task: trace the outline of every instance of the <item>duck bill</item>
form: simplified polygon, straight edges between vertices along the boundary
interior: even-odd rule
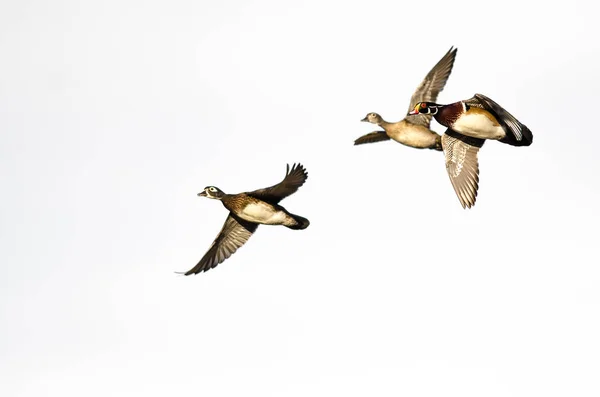
[[[199,193],[198,192],[197,196],[202,197],[207,197],[207,193],[204,191],[203,191]]]
[[[368,120],[368,118],[366,117],[361,120],[359,121],[363,122],[367,122]]]
[[[411,110],[408,114],[409,115],[414,115],[419,114],[419,111],[415,109]]]

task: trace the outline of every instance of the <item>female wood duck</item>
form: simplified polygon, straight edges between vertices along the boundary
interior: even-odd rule
[[[198,196],[219,200],[229,210],[229,214],[221,231],[208,250],[196,266],[184,273],[185,275],[196,274],[214,268],[228,258],[239,248],[244,245],[260,224],[271,225],[282,225],[294,230],[305,229],[311,224],[307,219],[289,212],[283,207],[278,204],[281,200],[297,191],[305,182],[308,176],[304,167],[300,164],[294,164],[291,168],[287,165],[285,178],[280,183],[270,187],[253,191],[230,195],[225,193],[215,186],[207,186]]]
[[[532,132],[507,111],[491,99],[481,94],[475,94],[474,98],[446,105],[441,105],[430,102],[418,102],[408,115],[432,115],[441,124],[449,128],[442,137],[442,147],[444,151],[447,171],[454,189],[463,208],[470,208],[475,204],[478,188],[479,176],[478,153],[486,139],[496,140],[514,146],[530,146],[533,139]]]
[[[417,117],[405,118],[398,122],[392,123],[386,122],[378,113],[370,113],[360,121],[373,123],[384,129],[381,131],[374,131],[355,140],[354,145],[384,141],[392,139],[402,144],[410,147],[422,149],[427,148],[442,151],[440,135],[430,129],[431,115],[423,114]],[[409,105],[409,111],[413,109],[414,103],[419,102],[435,101],[438,95],[443,89],[451,72],[456,55],[457,49],[451,48],[438,63],[434,66],[414,92]]]

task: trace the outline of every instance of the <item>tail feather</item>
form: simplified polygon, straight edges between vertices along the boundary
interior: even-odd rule
[[[514,146],[530,146],[533,141],[533,135],[530,129],[519,121],[511,114],[494,101],[483,94],[476,93],[475,97],[483,107],[487,111],[494,115],[506,133],[505,137],[498,141]]]
[[[521,128],[522,136],[522,140],[517,140],[512,134],[507,134],[505,138],[504,138],[499,141],[513,146],[531,146],[533,139],[533,135],[531,131],[528,127],[521,123],[519,123]]]
[[[310,224],[309,220],[305,218],[298,215],[292,214],[288,214],[296,221],[296,225],[285,225],[289,228],[295,230],[299,230],[306,229],[309,225]]]

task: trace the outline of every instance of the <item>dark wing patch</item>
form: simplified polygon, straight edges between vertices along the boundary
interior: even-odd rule
[[[236,217],[230,213],[225,222],[219,234],[206,253],[198,263],[198,264],[183,274],[188,275],[195,274],[212,269],[235,253],[241,246],[245,244],[258,227],[258,225],[253,223],[248,222]]]
[[[521,123],[511,114],[494,101],[483,94],[475,94],[474,98],[475,98],[480,102],[484,109],[491,113],[499,121],[507,136],[499,141],[515,146],[528,146],[532,144],[533,136],[528,127]]]
[[[387,135],[385,131],[374,131],[359,138],[354,141],[354,145],[358,145],[362,144],[371,143],[389,140],[390,139],[388,135]]]
[[[302,165],[298,163],[293,165],[290,171],[289,164],[286,167],[286,174],[282,182],[270,187],[249,192],[247,192],[248,195],[268,202],[272,204],[277,204],[284,198],[294,193],[304,184],[308,177],[308,173]]]
[[[410,112],[418,102],[436,102],[438,94],[442,91],[452,70],[457,50],[451,47],[450,49],[430,71],[414,92],[410,101],[408,112]],[[429,128],[432,116],[430,115],[419,114],[410,117],[408,120],[412,123]]]
[[[479,174],[478,157],[478,151],[486,140],[464,136],[450,129],[442,136],[442,143],[445,159],[446,169],[453,187],[463,208],[471,208],[475,203],[478,191]]]

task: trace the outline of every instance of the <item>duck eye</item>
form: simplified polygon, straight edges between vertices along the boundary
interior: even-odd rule
[[[421,103],[421,108],[425,108],[428,106],[424,103]]]
[[[211,187],[208,189],[212,192],[216,192],[216,188],[215,187]]]

